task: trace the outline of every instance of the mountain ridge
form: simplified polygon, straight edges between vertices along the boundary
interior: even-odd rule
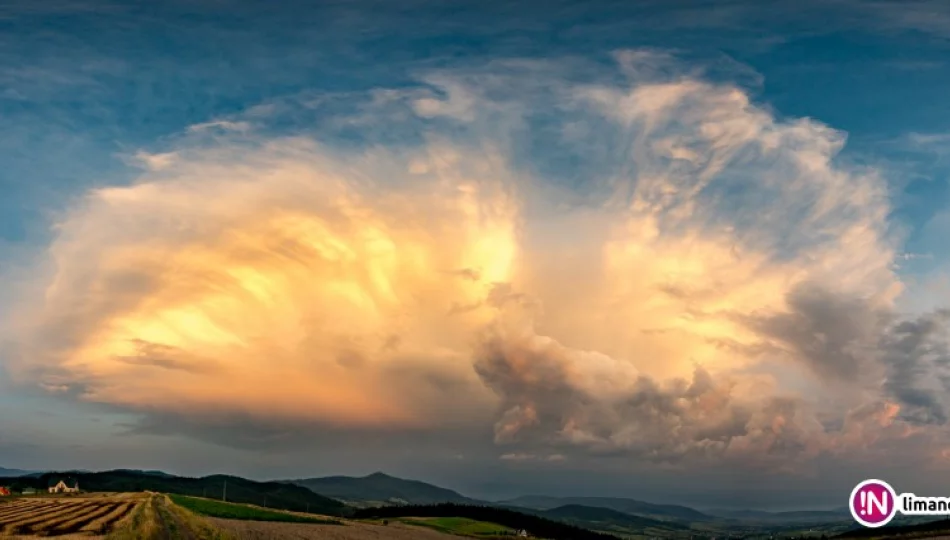
[[[609,497],[559,497],[535,495],[529,495],[498,502],[507,506],[545,510],[549,510],[564,506],[579,506],[610,509],[625,514],[663,520],[675,519],[685,521],[714,521],[716,517],[686,506],[665,504],[656,504],[629,498]]]
[[[0,467],[0,477],[20,477],[38,473],[36,471],[32,471],[17,469],[11,469]]]
[[[630,514],[603,507],[596,507],[574,504],[570,504],[547,510],[535,511],[541,516],[574,524],[590,527],[595,524],[599,526],[600,530],[606,530],[615,526],[626,528],[634,527],[641,528],[663,529],[681,531],[690,530],[689,526],[678,521],[667,521]],[[532,511],[525,509],[521,511]]]
[[[380,472],[360,477],[338,475],[334,476],[298,479],[284,481],[309,489],[313,492],[347,502],[406,504],[432,504],[445,503],[468,504],[491,504],[465,496],[453,490],[417,480],[403,479]]]

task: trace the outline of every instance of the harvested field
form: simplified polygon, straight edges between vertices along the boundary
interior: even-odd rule
[[[107,495],[97,494],[89,497],[76,496],[59,498],[38,497],[34,498],[22,498],[0,506],[0,536],[10,537],[51,536],[55,537],[100,536],[109,532],[145,498],[140,494],[129,494]]]
[[[348,521],[342,525],[333,525],[244,521],[213,518],[206,519],[220,530],[226,532],[237,540],[263,540],[282,539],[307,540],[311,539],[328,540],[457,540],[462,537],[442,533],[431,529],[412,526],[397,522],[392,522],[388,525],[381,525]]]
[[[223,534],[200,517],[172,503],[167,495],[149,492],[144,503],[136,505],[135,509],[110,533],[106,536],[106,540],[233,540]]]
[[[266,521],[329,524],[339,524],[339,520],[313,515],[265,508],[245,504],[224,502],[216,500],[176,495],[169,495],[170,499],[177,505],[194,513],[208,517],[239,520]]]

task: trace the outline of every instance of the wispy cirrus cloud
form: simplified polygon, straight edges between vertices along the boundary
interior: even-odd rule
[[[931,153],[943,156],[950,154],[950,133],[918,133],[914,132],[906,135],[902,140],[909,149],[921,152]]]
[[[218,120],[216,121],[206,122],[192,125],[188,127],[188,132],[198,132],[217,129],[225,131],[232,131],[245,132],[251,128],[251,124],[248,122],[239,122],[223,120]]]
[[[941,39],[950,38],[950,7],[945,3],[938,0],[913,0],[905,2],[890,1],[854,2],[852,6],[864,8],[867,13],[877,17],[877,22],[881,27],[894,30],[912,30],[922,32]]]

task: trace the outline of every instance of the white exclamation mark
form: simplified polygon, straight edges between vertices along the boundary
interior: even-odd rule
[[[866,515],[866,502],[867,494],[865,491],[861,491],[860,494],[861,503],[860,506],[861,509],[860,514],[862,515]]]

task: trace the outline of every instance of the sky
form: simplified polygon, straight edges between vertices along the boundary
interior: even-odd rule
[[[0,0],[0,467],[31,469],[159,469],[186,475],[226,473],[261,479],[384,472],[435,482],[476,497],[501,498],[524,494],[621,496],[704,507],[811,508],[844,506],[852,487],[865,478],[883,478],[901,491],[938,496],[950,469],[950,249],[950,6],[940,0],[521,2],[164,0]]]

